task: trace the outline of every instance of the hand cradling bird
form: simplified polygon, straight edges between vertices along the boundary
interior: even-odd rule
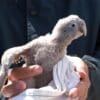
[[[70,15],[70,16],[60,19],[54,27],[51,34],[47,34],[43,36],[41,36],[29,42],[24,45],[16,47],[11,48],[5,51],[2,57],[1,61],[0,78],[0,91],[2,87],[3,86],[8,74],[9,70],[22,65],[24,64],[24,66],[28,66],[32,65],[37,64],[43,67],[43,74],[40,75],[34,78],[32,78],[32,80],[27,80],[27,82],[34,82],[27,87],[30,88],[34,87],[39,88],[48,84],[48,83],[52,78],[52,74],[53,68],[59,61],[63,59],[67,52],[66,52],[68,47],[71,43],[73,40],[77,39],[83,35],[87,36],[86,35],[87,33],[85,21],[78,16],[76,15]],[[50,79],[49,81],[48,79],[49,77]],[[47,78],[48,81],[46,81]],[[33,79],[35,81],[32,81]],[[38,83],[40,84],[37,84]]]

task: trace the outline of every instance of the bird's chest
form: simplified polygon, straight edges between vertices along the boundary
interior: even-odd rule
[[[59,50],[59,48],[51,47],[44,47],[40,49],[39,49],[35,56],[35,63],[40,65],[45,69],[43,70],[50,71],[51,71],[53,67],[58,61],[62,59],[65,53]]]

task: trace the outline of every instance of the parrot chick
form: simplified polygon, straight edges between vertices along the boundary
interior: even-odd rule
[[[52,30],[52,34],[47,34],[45,36],[41,36],[25,44],[26,45],[18,46],[18,47],[14,47],[7,50],[4,53],[1,60],[1,70],[0,70],[0,91],[8,74],[8,71],[10,68],[14,68],[23,65],[25,62],[26,66],[34,65],[34,64],[37,64],[43,67],[43,71],[44,71],[44,73],[49,73],[50,71],[52,71],[54,65],[57,64],[64,56],[66,54],[66,50],[68,46],[70,45],[72,41],[83,35],[86,35],[86,24],[85,24],[85,21],[78,16],[77,15],[71,15],[65,18],[59,19],[53,30]],[[43,86],[44,84],[48,84],[44,82],[44,81],[42,80],[44,76],[44,80],[46,80],[46,76],[48,76],[45,74],[42,76],[42,78],[39,77],[36,80],[41,80],[43,84],[42,84]],[[34,81],[34,82],[37,82],[35,85],[33,86],[36,87],[36,85],[37,85],[37,87],[40,87],[37,85],[37,83],[41,86],[41,84],[39,83],[37,81]]]

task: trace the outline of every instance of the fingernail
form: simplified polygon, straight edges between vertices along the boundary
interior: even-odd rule
[[[16,85],[16,89],[20,90],[24,90],[26,88],[26,84],[22,81],[18,81],[18,83]]]

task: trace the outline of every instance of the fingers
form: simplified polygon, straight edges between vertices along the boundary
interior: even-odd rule
[[[13,70],[11,72],[8,77],[8,81],[9,80],[7,84],[8,85],[3,86],[2,90],[1,90],[3,95],[6,97],[11,97],[17,95],[25,90],[27,85],[26,84],[25,82],[20,80],[21,78],[23,80],[28,78],[29,79],[31,77],[33,77],[42,73],[43,70],[42,67],[41,67],[37,65],[35,65],[31,66],[22,68],[16,68]]]
[[[86,100],[88,94],[88,90],[90,86],[90,82],[88,72],[88,68],[87,64],[85,64],[80,58],[76,58],[78,59],[74,60],[75,70],[78,74],[79,72],[80,77],[80,81],[78,85],[74,88],[73,88],[70,90],[68,96],[72,99],[70,100],[75,100],[73,99],[77,98],[77,100]]]
[[[87,81],[81,80],[79,84],[74,88],[70,90],[68,95],[71,99],[72,100],[75,98],[79,98],[76,100],[86,100],[88,94],[88,90],[90,86],[90,83]]]
[[[83,94],[84,91],[83,89],[83,93],[81,90],[80,92],[80,86],[82,85],[79,86],[75,88],[71,89],[68,96],[70,97],[70,100],[75,100],[73,99],[77,98],[77,100],[86,100],[86,97],[84,93]],[[85,92],[86,92],[86,91],[85,90]]]
[[[14,81],[14,82],[10,84],[3,87],[1,91],[2,91],[2,93],[4,96],[10,98],[8,97],[12,97],[22,92],[26,89],[26,84],[22,81]]]
[[[21,68],[16,68],[13,70],[12,71],[8,77],[8,79],[13,81],[16,80],[27,78],[35,76],[41,74],[43,70],[42,67],[41,67],[37,65],[33,65],[33,66]]]

